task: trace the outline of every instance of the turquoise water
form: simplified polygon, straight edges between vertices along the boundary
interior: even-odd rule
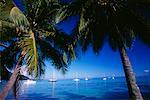
[[[25,81],[20,81],[21,86],[20,86],[19,90],[18,95],[19,100],[129,100],[129,97],[127,87],[124,78],[115,78],[115,80],[109,79],[108,79],[105,81],[101,79],[91,79],[87,81],[81,79],[79,82],[75,82],[71,80],[59,80],[55,83],[52,83],[45,80],[41,80],[36,82],[36,84],[31,84],[29,85],[25,84]],[[145,77],[140,77],[142,78],[137,78],[137,81],[140,88],[143,96],[145,100],[150,100],[150,81],[149,79]],[[8,96],[7,99],[14,99],[13,92],[11,91]],[[2,81],[0,84],[0,92],[6,82],[6,81]]]

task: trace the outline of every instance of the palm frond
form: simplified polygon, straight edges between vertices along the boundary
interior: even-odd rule
[[[82,49],[85,51],[91,43],[94,51],[97,52],[102,48],[102,45],[105,39],[108,39],[110,44],[114,51],[115,50],[116,50],[118,43],[116,42],[120,42],[124,47],[131,48],[133,42],[136,36],[139,36],[141,40],[142,40],[146,43],[150,43],[150,36],[149,11],[149,0],[126,0],[118,1],[114,0],[110,1],[104,0],[99,1],[87,0],[86,1],[82,0],[76,0],[65,6],[60,10],[58,20],[56,16],[56,18],[58,22],[65,19],[70,16],[72,16],[76,14],[80,16],[80,20],[78,26],[77,25],[78,32],[76,32],[77,36],[78,36],[82,46]],[[115,27],[116,25],[118,28],[117,30]],[[116,38],[120,38],[121,39],[116,39]]]
[[[40,76],[38,75],[40,71],[43,71],[39,69],[40,67],[38,63],[38,60],[40,60],[38,52],[37,47],[35,36],[35,32],[34,34],[31,30],[28,34],[25,34],[27,35],[21,38],[19,44],[18,42],[19,47],[21,47],[23,51],[26,51],[26,57],[25,55],[26,60],[25,60],[26,62],[28,71],[30,75],[33,74],[34,74],[35,78],[36,77]]]
[[[49,59],[53,65],[54,65],[56,69],[61,70],[63,74],[67,71],[67,68],[66,57],[64,53],[58,50],[52,46],[52,44],[43,39],[42,39],[38,42],[40,49],[42,58],[45,59]]]
[[[15,28],[13,23],[5,21],[1,21],[0,19],[0,36],[1,40],[0,41],[3,42],[8,42],[12,41],[16,36],[17,38],[17,34],[15,32]]]
[[[0,0],[0,13],[1,11],[0,16],[0,20],[5,20],[6,21],[7,20],[8,22],[9,18],[9,14],[13,6],[14,6],[12,0],[5,0],[5,2],[1,2]]]
[[[20,53],[20,48],[19,48],[16,46],[16,42],[14,42],[8,46],[7,45],[7,49],[6,47],[3,51],[0,52],[1,58],[0,56],[1,65],[3,68],[6,67],[11,69],[16,65],[19,53]]]
[[[56,16],[55,22],[57,23],[62,21],[63,20],[67,19],[69,16],[80,15],[81,11],[82,13],[82,8],[86,6],[87,2],[90,2],[86,0],[76,0],[72,2],[68,5],[64,5],[59,11]]]
[[[0,20],[0,29],[9,27],[10,28],[14,28],[15,27],[14,23],[8,21]]]
[[[25,27],[29,26],[29,22],[26,17],[17,7],[13,7],[11,10],[10,15],[10,17],[15,24],[15,25],[19,27],[20,25],[21,27],[21,25]]]
[[[85,31],[86,28],[89,23],[89,21],[85,21],[83,13],[83,11],[80,16],[80,20],[79,24],[78,28],[79,26],[79,32],[83,33],[80,31]]]

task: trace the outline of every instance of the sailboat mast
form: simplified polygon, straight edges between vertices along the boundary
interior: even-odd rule
[[[77,71],[75,77],[75,78],[79,77],[77,75]]]
[[[52,78],[53,79],[55,79],[55,71],[53,69]]]

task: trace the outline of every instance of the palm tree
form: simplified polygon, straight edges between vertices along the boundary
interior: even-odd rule
[[[64,20],[70,16],[78,15],[80,18],[78,22],[78,25],[73,29],[77,30],[76,36],[82,46],[82,51],[86,51],[90,43],[91,44],[95,53],[99,53],[105,41],[108,41],[113,51],[119,50],[122,62],[125,75],[129,93],[131,99],[135,100],[139,100],[143,99],[139,89],[136,83],[135,76],[133,72],[132,66],[129,59],[127,54],[126,51],[127,48],[131,48],[133,43],[135,39],[135,37],[138,37],[146,43],[150,43],[150,21],[148,17],[149,13],[150,5],[149,7],[150,2],[147,0],[74,0],[69,4],[64,4],[64,6],[60,11],[57,18],[56,19],[56,23],[60,22],[60,21]]]
[[[12,88],[18,78],[18,74],[20,70],[20,66],[23,65],[27,65],[27,67],[29,75],[33,75],[35,78],[39,78],[44,72],[44,65],[45,67],[44,61],[47,60],[51,60],[51,62],[55,67],[56,69],[61,70],[63,74],[67,71],[68,64],[70,64],[71,60],[75,58],[75,54],[74,49],[71,42],[69,42],[73,39],[63,33],[58,31],[53,25],[53,17],[56,13],[57,12],[60,5],[54,0],[49,1],[45,0],[22,0],[23,3],[26,10],[22,11],[17,7],[11,5],[11,9],[8,9],[7,12],[10,12],[10,15],[6,14],[5,15],[6,11],[3,11],[3,12],[0,18],[1,27],[0,28],[2,29],[0,33],[4,35],[4,33],[8,32],[11,28],[14,31],[10,31],[9,34],[16,34],[7,39],[3,38],[1,42],[1,43],[4,48],[5,41],[8,42],[8,47],[5,47],[5,48],[1,53],[2,57],[1,58],[4,62],[2,63],[2,67],[12,67],[16,66],[14,72],[11,77],[8,83],[5,87],[1,94],[0,98],[5,99],[9,90]],[[4,7],[4,8],[8,6],[9,6],[10,2],[4,2],[6,3]],[[10,62],[5,59],[9,58]],[[65,40],[64,38],[65,35]]]
[[[16,37],[18,35],[14,34],[9,34],[11,33],[9,32],[14,33],[14,24],[7,20],[10,18],[8,18],[10,9],[13,7],[12,3],[9,1],[7,1],[7,9],[6,6],[6,1],[4,0],[0,2],[0,13],[1,11],[0,18],[0,39],[1,37],[0,42],[0,47],[4,48],[5,49],[7,48],[8,50],[9,46],[7,44],[9,43],[11,46],[13,43],[12,38]],[[11,53],[7,51],[6,50],[4,51],[5,53],[0,52],[0,57],[1,55],[0,60],[0,62],[1,66],[0,65],[2,79],[8,79],[8,72],[5,67],[1,67],[3,66],[4,66],[4,61],[7,60],[6,61],[12,59],[14,57],[9,58],[4,60],[3,57],[7,57],[5,56]],[[10,64],[15,61],[13,60],[9,61],[6,63],[8,64]],[[13,51],[13,49],[11,48],[12,50],[10,51]]]

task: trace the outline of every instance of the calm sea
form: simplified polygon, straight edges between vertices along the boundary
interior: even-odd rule
[[[86,81],[83,79],[82,79],[78,82],[76,82],[70,79],[71,80],[58,80],[57,82],[53,83],[49,82],[45,80],[40,80],[35,83],[37,84],[25,84],[25,81],[20,81],[20,87],[18,92],[18,96],[19,100],[129,100],[128,90],[126,85],[125,80],[123,77],[119,77],[114,79],[111,79],[103,80],[99,78],[90,79],[87,81]],[[138,77],[137,80],[138,85],[141,91],[144,98],[144,100],[150,100],[150,81],[149,77]],[[11,91],[8,96],[7,99],[14,99],[13,92]],[[0,84],[0,92],[6,83],[6,81],[2,81]]]

